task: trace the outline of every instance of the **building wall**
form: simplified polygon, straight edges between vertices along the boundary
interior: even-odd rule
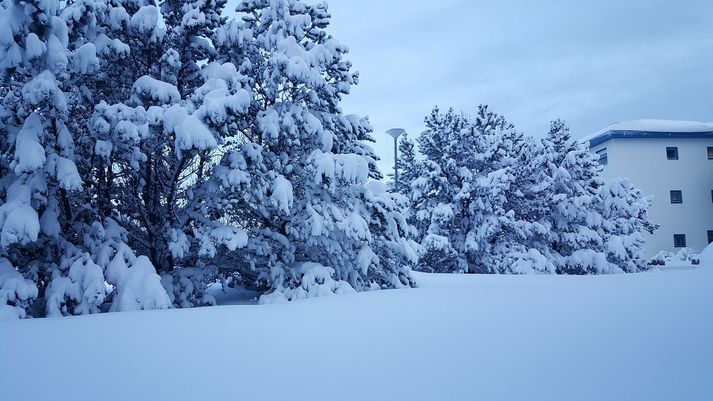
[[[659,250],[678,251],[674,246],[673,234],[686,234],[686,246],[701,251],[708,243],[707,230],[713,230],[713,160],[707,159],[707,146],[713,146],[713,139],[705,138],[616,138],[590,148],[594,152],[606,147],[608,163],[604,168],[604,178],[625,177],[629,179],[646,194],[653,196],[653,206],[649,211],[650,221],[661,226],[653,236],[649,236],[647,244],[647,256],[654,256]],[[670,204],[670,190],[682,190],[683,204]],[[678,160],[667,160],[666,147],[678,147]]]

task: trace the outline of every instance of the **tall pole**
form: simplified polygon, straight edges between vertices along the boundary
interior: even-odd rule
[[[398,170],[398,164],[397,141],[397,137],[394,137],[394,170],[395,174],[394,175],[395,179],[395,183],[394,188],[395,186],[395,190],[397,193],[399,189]]]
[[[397,191],[399,190],[398,169],[398,137],[405,133],[405,130],[401,128],[392,128],[385,132],[394,138],[394,190]]]

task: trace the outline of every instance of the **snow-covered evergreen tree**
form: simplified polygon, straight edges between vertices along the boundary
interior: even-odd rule
[[[517,191],[514,185],[519,177],[528,176],[524,171],[517,173],[521,155],[528,149],[523,135],[519,133],[501,116],[492,112],[485,106],[481,106],[474,117],[458,114],[451,110],[443,114],[436,108],[426,120],[426,129],[419,138],[420,149],[425,158],[423,162],[424,173],[413,182],[412,207],[415,212],[418,229],[423,237],[419,264],[422,268],[445,271],[497,272],[507,268],[503,266],[504,255],[511,254],[513,246],[525,235],[520,218],[511,207],[511,201]]]
[[[238,3],[238,18],[229,21],[221,15],[225,0],[71,0],[2,0],[0,14],[0,313],[3,317],[54,316],[112,311],[192,306],[215,303],[205,289],[219,277],[266,290],[263,302],[414,284],[408,270],[418,257],[421,268],[440,271],[596,273],[642,269],[643,232],[653,229],[646,216],[647,200],[627,181],[602,182],[598,165],[587,148],[572,141],[563,123],[555,123],[547,139],[539,142],[516,131],[503,117],[481,106],[473,117],[434,109],[418,142],[425,160],[416,160],[412,142],[406,136],[400,140],[402,183],[397,194],[381,186],[368,119],[343,113],[340,101],[359,80],[346,56],[347,49],[328,34],[329,14],[325,3],[313,5],[296,0],[246,0]]]
[[[69,51],[69,29],[60,14],[63,3],[54,0],[36,1],[21,1],[5,0],[0,8],[0,66],[2,102],[0,106],[0,134],[3,157],[0,161],[1,189],[4,201],[0,207],[1,245],[0,252],[5,267],[14,266],[23,278],[32,282],[37,291],[31,293],[42,301],[33,307],[26,302],[27,298],[16,292],[21,303],[33,316],[60,310],[64,313],[89,313],[97,311],[105,296],[104,276],[80,249],[84,226],[80,216],[82,205],[76,201],[76,193],[83,189],[84,182],[76,166],[75,135],[70,129],[70,98],[65,91],[71,88],[72,77],[93,72],[92,48],[88,47]]]
[[[231,250],[247,242],[244,231],[224,224],[205,207],[205,189],[221,138],[227,134],[226,116],[245,112],[251,95],[240,88],[239,75],[231,65],[198,67],[205,59],[215,55],[208,36],[224,21],[219,15],[223,2],[164,3],[167,24],[159,24],[159,9],[154,2],[136,1],[112,2],[81,0],[69,2],[3,2],[0,16],[4,25],[2,35],[3,61],[2,108],[0,112],[0,130],[4,131],[3,157],[3,224],[7,232],[2,255],[27,279],[37,284],[39,301],[33,315],[90,313],[98,311],[106,296],[105,280],[115,287],[109,298],[111,310],[168,307],[166,291],[148,282],[160,283],[158,272],[167,275],[162,280],[178,306],[211,302],[204,294],[205,285],[216,277],[200,259],[222,245]]]
[[[224,20],[220,15],[224,1],[165,2],[160,5],[164,24],[159,24],[159,7],[151,2],[128,2],[95,9],[97,35],[91,36],[100,50],[101,72],[90,85],[95,96],[90,119],[85,151],[92,156],[87,173],[95,184],[91,201],[99,215],[96,220],[117,222],[127,233],[127,245],[139,255],[147,255],[177,307],[213,302],[205,293],[206,285],[217,277],[217,271],[210,261],[217,253],[245,245],[246,235],[239,227],[227,226],[211,204],[217,200],[208,196],[207,186],[225,145],[235,136],[232,125],[246,112],[251,94],[242,88],[240,75],[234,65],[211,62],[217,54],[210,39]],[[69,19],[77,23],[86,17],[87,11],[67,13]]]
[[[653,233],[657,227],[649,221],[648,210],[651,205],[650,199],[644,196],[642,192],[626,179],[620,178],[615,178],[600,188],[599,197],[600,202],[598,210],[603,219],[599,230],[604,240],[607,259],[625,272],[635,272],[648,269],[645,257],[645,235]]]
[[[494,267],[494,272],[519,274],[536,273],[555,273],[555,266],[549,261],[547,249],[548,241],[547,237],[550,227],[547,217],[549,212],[548,193],[552,182],[547,173],[547,158],[541,142],[530,136],[516,138],[517,149],[514,153],[515,159],[509,168],[511,180],[505,192],[503,209],[512,217],[510,226],[499,235],[496,241],[502,244],[498,253],[489,264]]]
[[[547,216],[550,225],[548,257],[555,266],[558,273],[575,274],[590,274],[638,271],[645,268],[641,254],[644,241],[643,233],[652,231],[654,227],[648,222],[646,214],[648,203],[639,190],[626,181],[615,180],[607,185],[601,176],[602,170],[595,156],[586,145],[572,140],[567,127],[562,121],[555,121],[544,141],[545,151],[548,156],[548,173],[552,182],[548,191],[550,210]]]
[[[32,281],[25,279],[9,260],[2,258],[0,261],[0,320],[7,320],[25,317],[32,301],[37,298],[38,292],[38,288]]]
[[[424,156],[423,169],[419,177],[411,182],[411,210],[415,217],[421,248],[419,252],[419,269],[436,271],[467,271],[468,262],[464,254],[463,240],[467,227],[461,227],[459,223],[464,222],[464,216],[468,211],[467,204],[471,187],[467,181],[473,177],[468,167],[458,165],[453,157],[460,146],[466,149],[458,152],[462,155],[475,153],[476,147],[472,138],[466,134],[467,121],[465,117],[451,110],[442,114],[437,107],[425,120],[426,129],[419,137],[420,152]],[[453,208],[453,204],[459,208],[456,212]],[[467,160],[460,160],[465,164]],[[456,198],[461,193],[465,194]]]
[[[381,179],[374,152],[369,146],[371,128],[366,119],[342,113],[338,103],[357,80],[342,46],[325,32],[330,18],[325,4],[309,5],[296,1],[245,1],[238,6],[241,17],[228,23],[221,13],[226,1],[91,0],[22,2],[8,0],[2,3],[0,37],[3,81],[0,126],[3,134],[1,234],[4,265],[2,299],[16,314],[53,315],[197,305],[215,302],[205,292],[207,285],[221,276],[239,275],[245,284],[273,290],[272,298],[295,298],[303,287],[305,296],[351,289],[412,285],[408,267],[413,260],[412,228],[400,214],[406,199],[371,187],[367,181]]]
[[[371,128],[365,119],[343,114],[338,102],[358,80],[349,63],[343,58],[348,50],[325,32],[330,17],[324,4],[310,5],[297,1],[242,1],[238,6],[239,19],[218,30],[215,41],[224,57],[220,61],[236,64],[254,97],[249,108],[250,116],[235,124],[242,137],[225,156],[216,175],[217,196],[225,200],[221,210],[231,222],[249,231],[247,248],[238,252],[233,266],[248,285],[257,283],[272,291],[263,301],[322,294],[324,287],[314,284],[334,280],[336,284],[327,286],[330,292],[339,292],[347,285],[355,289],[367,289],[375,285],[392,287],[412,284],[407,268],[412,252],[404,238],[410,229],[390,195],[373,191],[367,185],[368,180],[382,178],[375,165],[376,155],[363,141],[371,141]]]
[[[587,147],[571,140],[567,126],[561,121],[554,122],[546,139],[539,141],[518,132],[500,116],[481,106],[474,118],[451,111],[442,114],[437,108],[426,120],[427,128],[419,139],[425,172],[415,179],[411,188],[417,226],[422,233],[419,263],[420,269],[438,271],[461,271],[520,274],[535,273],[583,274],[637,271],[643,267],[642,250],[645,233],[653,228],[646,217],[647,200],[629,182],[615,181],[606,185],[601,177],[601,168]]]
[[[552,123],[551,128],[543,142],[545,151],[548,156],[547,169],[551,182],[548,194],[550,231],[548,235],[550,252],[549,257],[559,273],[577,274],[609,272],[611,267],[602,253],[603,240],[596,230],[596,226],[600,221],[596,209],[598,190],[605,183],[601,177],[601,168],[587,147],[572,140],[568,127],[560,120]]]

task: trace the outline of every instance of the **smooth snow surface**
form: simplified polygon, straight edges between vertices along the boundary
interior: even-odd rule
[[[710,401],[713,397],[713,265],[686,270],[658,270],[639,274],[592,276],[538,276],[416,275],[422,288],[350,294],[275,305],[241,305],[179,310],[113,313],[69,318],[0,322],[2,367],[0,377],[0,400],[104,400],[138,401],[183,400],[472,400],[663,400]]]

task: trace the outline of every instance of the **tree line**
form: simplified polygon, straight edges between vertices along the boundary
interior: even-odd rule
[[[641,232],[651,228],[645,217],[647,203],[628,182],[602,183],[596,162],[583,147],[571,141],[563,124],[555,123],[547,141],[537,141],[519,133],[501,117],[481,106],[476,117],[434,110],[419,141],[423,161],[407,155],[408,141],[402,141],[404,179],[409,183],[400,193],[386,190],[371,147],[372,131],[367,118],[344,113],[339,103],[359,78],[346,58],[347,48],[327,33],[330,17],[325,3],[313,5],[294,0],[241,0],[233,18],[224,17],[225,0],[4,0],[0,12],[0,316],[14,318],[71,315],[115,311],[208,305],[216,303],[207,290],[212,283],[260,290],[262,303],[328,294],[415,285],[411,267],[435,271],[595,273],[640,270]]]
[[[618,178],[605,183],[597,156],[590,152],[587,144],[572,140],[568,127],[561,121],[553,121],[547,135],[542,140],[522,134],[502,116],[493,112],[486,106],[480,106],[473,116],[451,110],[443,112],[436,107],[425,120],[426,128],[417,139],[422,158],[417,158],[413,141],[406,136],[398,143],[402,156],[398,163],[402,184],[397,190],[409,201],[408,219],[417,229],[417,241],[420,245],[418,266],[420,270],[441,272],[594,274],[641,271],[647,268],[644,257],[645,233],[652,233],[655,227],[648,219],[649,200],[627,180]]]

